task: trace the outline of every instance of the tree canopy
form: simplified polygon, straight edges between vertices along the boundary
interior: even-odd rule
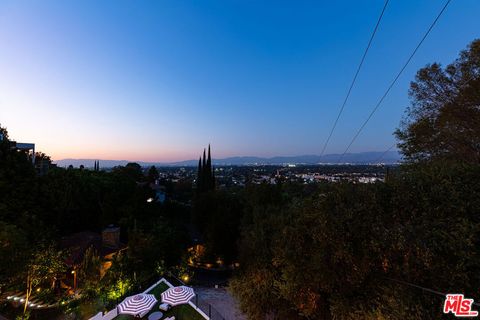
[[[435,63],[419,70],[410,90],[412,104],[396,133],[399,146],[407,161],[397,172],[390,174],[384,183],[368,184],[340,183],[328,184],[312,193],[304,194],[289,190],[281,185],[254,193],[247,201],[240,231],[239,251],[241,268],[231,282],[232,293],[238,298],[242,309],[250,319],[437,319],[442,317],[443,294],[437,295],[431,292],[460,292],[477,299],[480,278],[477,271],[480,267],[480,183],[480,40],[476,40],[451,64],[444,68]]]
[[[105,257],[91,249],[86,251],[78,272],[78,283],[83,292],[82,299],[97,299],[102,296],[107,303],[114,303],[131,289],[137,290],[154,279],[156,266],[160,263],[172,270],[183,262],[182,258],[187,246],[186,233],[182,226],[190,220],[185,208],[167,201],[163,204],[146,200],[156,195],[148,185],[149,177],[145,175],[140,165],[132,163],[114,168],[110,171],[100,169],[97,161],[91,171],[87,168],[50,168],[45,173],[37,174],[28,154],[13,148],[6,129],[0,128],[2,135],[0,142],[0,261],[5,262],[0,265],[0,294],[10,291],[22,291],[27,293],[26,304],[31,296],[40,294],[33,289],[41,287],[42,300],[55,301],[62,292],[53,288],[52,283],[57,275],[68,285],[70,273],[65,276],[66,262],[61,252],[54,247],[59,244],[62,237],[85,231],[100,233],[103,228],[113,224],[121,227],[121,243],[128,243],[128,249],[107,264],[112,266],[102,279],[100,271],[104,272]],[[37,163],[50,160],[48,155],[38,152]],[[150,170],[150,178],[159,174],[155,170]]]
[[[474,40],[460,55],[455,61],[444,68],[438,63],[434,63],[423,68],[418,71],[415,80],[411,84],[409,93],[412,103],[408,109],[399,129],[394,133],[400,141],[398,145],[407,161],[415,162],[436,159],[463,161],[471,163],[480,163],[480,40]]]
[[[441,292],[462,292],[473,297],[480,282],[476,271],[480,266],[480,254],[478,248],[480,241],[480,218],[478,214],[480,186],[477,182],[480,175],[479,166],[446,166],[439,163],[421,167],[407,168],[390,178],[387,183],[359,185],[343,183],[330,186],[329,190],[307,197],[293,198],[281,203],[266,202],[253,206],[241,228],[240,261],[242,268],[231,284],[232,291],[239,299],[242,308],[250,319],[261,319],[269,317],[276,319],[379,319],[436,319],[441,317],[443,298],[401,284],[395,280],[407,282]]]

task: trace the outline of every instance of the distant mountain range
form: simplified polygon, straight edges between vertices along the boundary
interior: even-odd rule
[[[389,164],[398,163],[401,159],[401,155],[396,151],[390,151],[388,152],[372,152],[350,153],[345,154],[341,162],[339,162],[340,154],[329,154],[322,157],[318,155],[284,156],[279,156],[268,158],[263,157],[245,156],[231,157],[220,159],[212,159],[214,165],[275,165],[298,164],[370,164],[379,162]],[[108,168],[116,166],[125,165],[129,162],[135,162],[139,164],[143,167],[148,167],[153,165],[158,166],[197,166],[199,160],[188,160],[176,162],[150,162],[119,160],[100,160],[100,168]],[[53,162],[62,168],[71,165],[78,168],[82,164],[86,167],[93,167],[94,161],[99,159],[61,159]]]

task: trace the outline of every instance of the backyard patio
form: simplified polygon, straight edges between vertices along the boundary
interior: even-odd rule
[[[154,287],[145,293],[154,295],[157,300],[157,302],[149,312],[143,317],[140,319],[147,319],[152,313],[160,311],[163,313],[162,319],[168,318],[174,316],[176,320],[205,320],[191,305],[185,304],[174,306],[168,311],[163,311],[158,308],[162,303],[162,299],[161,294],[165,291],[171,287],[164,282],[160,282]],[[121,314],[114,318],[116,320],[131,320],[135,319],[134,316],[130,315]]]

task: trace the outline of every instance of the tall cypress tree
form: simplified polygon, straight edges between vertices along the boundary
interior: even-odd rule
[[[203,189],[203,173],[202,166],[201,157],[199,157],[198,167],[197,176],[197,192],[201,192]]]
[[[203,174],[205,172],[206,164],[206,151],[204,148],[203,153],[202,166],[202,170]]]
[[[207,156],[206,149],[204,149],[203,154],[203,158],[201,157],[199,158],[197,176],[197,192],[199,193],[207,191],[214,190],[215,188],[215,182],[214,173],[212,167],[211,153],[210,144],[208,147],[208,158]]]
[[[205,175],[206,169],[206,153],[205,148],[203,152],[202,167],[202,192],[204,192],[208,190],[208,180],[207,180]]]
[[[211,178],[211,187],[213,191],[215,188],[215,178],[214,169],[212,165],[210,180]]]
[[[206,164],[205,177],[207,181],[207,189],[209,190],[213,190],[212,177],[211,179],[212,173],[211,154],[210,145],[209,143],[208,150],[208,156]]]

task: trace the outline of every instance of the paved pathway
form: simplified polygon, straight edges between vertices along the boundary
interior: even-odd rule
[[[195,287],[195,291],[198,295],[200,299],[206,302],[211,304],[226,320],[246,320],[246,318],[239,309],[236,300],[232,296],[225,288],[221,288]],[[192,301],[195,302],[194,298]]]

